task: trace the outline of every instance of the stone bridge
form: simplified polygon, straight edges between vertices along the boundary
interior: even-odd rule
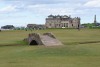
[[[24,41],[27,41],[29,45],[40,45],[51,46],[64,45],[57,39],[56,38],[52,33],[45,33],[42,35],[38,33],[32,33],[30,34],[29,34],[28,38],[24,39]]]

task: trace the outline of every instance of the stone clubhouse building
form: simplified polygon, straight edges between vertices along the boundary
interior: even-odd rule
[[[46,26],[48,28],[79,28],[80,26],[80,18],[79,17],[71,18],[71,16],[63,15],[54,15],[56,16],[52,15],[49,15],[46,19],[45,27]]]

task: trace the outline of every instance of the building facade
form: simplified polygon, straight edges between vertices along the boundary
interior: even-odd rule
[[[35,24],[27,24],[27,28],[32,29],[46,29],[45,25]]]
[[[48,28],[79,28],[80,26],[80,18],[78,17],[72,18],[69,16],[65,15],[61,16],[59,15],[55,16],[53,15],[49,15],[46,19],[45,27],[46,26]]]

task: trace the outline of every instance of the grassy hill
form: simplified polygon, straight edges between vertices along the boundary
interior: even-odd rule
[[[45,30],[27,31],[21,31],[23,30],[17,31],[19,30],[11,31],[4,31],[0,32],[0,67],[100,67],[100,30],[98,29],[83,29],[79,31],[75,29],[47,29],[49,30]],[[23,42],[23,39],[27,37],[29,33],[35,33],[33,32],[42,33],[40,34],[47,32],[51,32],[65,45],[63,46],[52,47],[38,46],[30,46]]]

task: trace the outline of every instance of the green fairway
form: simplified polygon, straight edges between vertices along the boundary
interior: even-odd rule
[[[0,67],[100,67],[100,30],[98,29],[83,29],[79,31],[76,29],[46,29],[48,30],[44,30],[26,31],[21,31],[23,30],[17,31],[19,30],[11,31],[4,31],[0,32]],[[28,34],[31,33],[36,33],[34,32],[40,33],[51,32],[65,45],[61,46],[50,47],[40,46],[30,46],[26,44],[28,43],[23,42],[23,39],[28,37]]]

